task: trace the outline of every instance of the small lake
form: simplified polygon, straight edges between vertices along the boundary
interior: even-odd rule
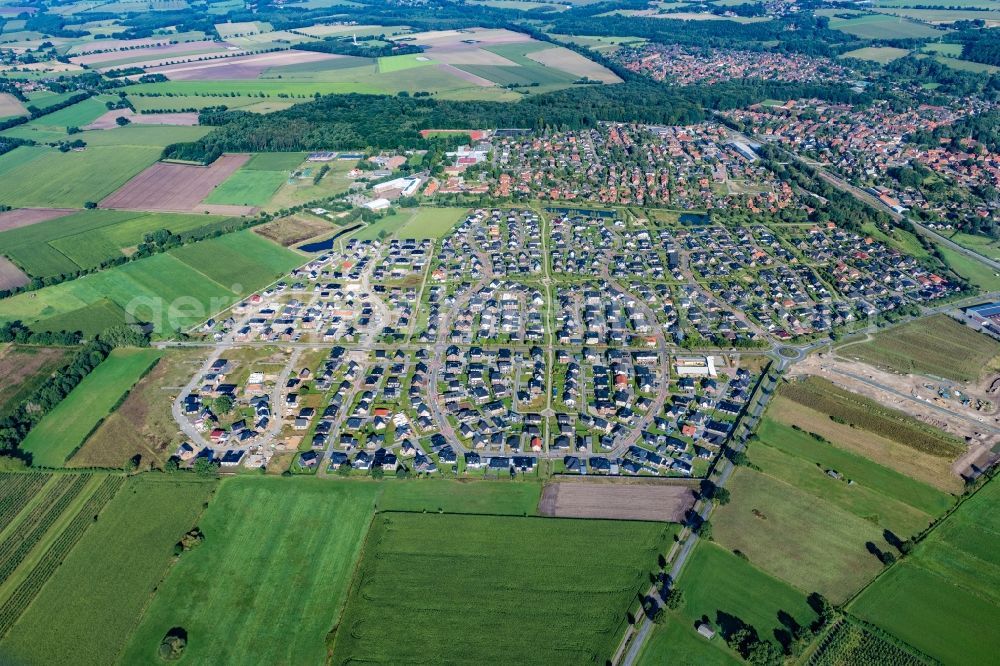
[[[340,237],[361,228],[363,224],[357,224],[341,230],[330,238],[300,246],[297,249],[304,252],[315,253],[320,253],[332,249],[336,240]]]

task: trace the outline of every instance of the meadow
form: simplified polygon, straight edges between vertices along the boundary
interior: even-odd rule
[[[957,251],[942,245],[937,245],[940,253],[945,262],[954,273],[966,280],[979,289],[986,292],[1000,291],[1000,275],[991,268],[974,258],[969,257]]]
[[[542,485],[537,483],[493,482],[489,483],[471,482],[443,479],[431,479],[412,482],[382,484],[377,503],[378,511],[508,515],[515,516],[536,515]]]
[[[152,663],[161,640],[170,627],[183,626],[190,636],[185,658],[190,663],[322,663],[326,655],[325,635],[336,622],[348,590],[349,581],[373,513],[377,484],[339,484],[314,478],[236,477],[224,480],[198,525],[207,537],[199,548],[182,556],[158,589],[123,655],[121,663]],[[294,626],[294,640],[288,635],[289,626]]]
[[[412,218],[399,228],[395,235],[400,238],[426,239],[424,238],[438,239],[443,237],[468,213],[468,209],[462,208],[444,208],[420,207]]]
[[[943,663],[984,663],[991,660],[1000,649],[1000,637],[994,632],[983,632],[980,628],[1000,622],[1000,563],[996,556],[1000,538],[1000,521],[996,509],[1000,496],[1000,485],[992,480],[967,500],[915,548],[913,553],[866,589],[848,608],[853,614],[877,625]]]
[[[64,217],[0,232],[0,253],[9,257],[29,275],[45,277],[99,267],[101,263],[123,255],[123,250],[136,246],[144,240],[145,235],[164,228],[177,235],[196,230],[213,224],[225,222],[227,218],[218,216],[105,210],[85,210]]]
[[[21,448],[32,455],[32,465],[42,467],[61,467],[101,422],[116,406],[122,398],[159,358],[161,353],[157,350],[141,349],[116,349],[62,401],[35,425],[21,444]]]
[[[882,563],[865,548],[869,541],[882,550],[890,549],[883,536],[883,529],[871,522],[770,475],[745,468],[738,468],[729,486],[734,501],[713,513],[714,539],[724,547],[743,552],[753,565],[806,592],[818,591],[835,603],[842,603],[884,568]],[[751,462],[756,454],[751,447]]]
[[[671,528],[650,523],[401,513],[379,513],[372,525],[341,621],[332,638],[332,663],[371,661],[394,663],[449,660],[466,662],[599,663],[611,657],[625,627],[627,613],[655,567],[657,554],[666,552]],[[386,618],[402,618],[406,621],[386,622]]]
[[[303,262],[301,256],[249,231],[242,231],[185,246],[70,281],[7,299],[0,303],[0,321],[21,320],[44,330],[81,330],[86,333],[98,333],[125,320],[127,310],[139,320],[153,323],[156,333],[165,334],[191,326],[232,304],[238,298],[267,285]]]
[[[203,201],[207,204],[221,204],[255,206],[262,206],[268,203],[282,184],[287,181],[289,174],[285,172],[241,169],[235,172],[220,185],[213,190]]]
[[[704,643],[703,638],[694,633],[694,624],[705,616],[722,635],[714,640],[720,642],[735,628],[737,619],[755,628],[761,639],[774,641],[789,629],[786,615],[802,626],[808,626],[817,616],[807,603],[806,594],[765,573],[743,559],[714,543],[701,541],[695,548],[681,575],[678,585],[685,592],[685,604],[676,614],[683,623],[689,627],[688,632]]]
[[[55,149],[34,150],[34,158],[9,168],[4,167],[7,156],[0,156],[0,172],[4,179],[4,203],[15,207],[54,207],[83,208],[87,201],[96,202],[119,187],[138,172],[154,163],[159,158],[161,149],[151,146],[88,146],[84,151],[63,153]]]
[[[55,370],[65,363],[68,353],[67,349],[3,344],[0,348],[0,375],[5,379],[0,386],[0,418],[6,415],[26,398]]]
[[[866,397],[841,389],[828,380],[815,376],[810,376],[780,386],[779,395],[819,412],[829,415],[832,420],[859,428],[892,440],[921,452],[944,458],[952,459],[962,451],[962,445],[957,439],[900,411],[885,407]]]
[[[845,53],[840,56],[842,58],[853,58],[885,64],[906,56],[910,51],[906,49],[891,47],[863,47]]]
[[[171,563],[173,546],[183,534],[195,526],[216,483],[189,476],[146,475],[129,479],[100,514],[100,520],[83,511],[86,530],[4,641],[0,648],[8,657],[22,663],[115,663],[143,611]],[[123,477],[109,477],[121,484]]]
[[[857,359],[883,369],[904,374],[924,374],[965,382],[976,382],[986,371],[1000,367],[1000,343],[958,322],[946,315],[941,314],[912,322],[875,334],[871,340],[839,347],[839,353],[843,356]]]
[[[694,626],[684,618],[673,616],[662,626],[654,628],[640,654],[637,663],[641,666],[661,666],[665,664],[680,666],[738,666],[744,662],[736,655],[728,650],[721,638],[716,638],[711,641],[707,641],[695,631]]]
[[[925,24],[904,18],[885,14],[858,14],[846,19],[834,16],[853,12],[838,9],[818,10],[815,15],[822,16],[828,16],[830,20],[829,27],[864,39],[917,39],[940,36],[941,32]]]

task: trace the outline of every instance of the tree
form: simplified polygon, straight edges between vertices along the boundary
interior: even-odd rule
[[[216,412],[220,414],[226,414],[232,410],[234,405],[233,400],[229,395],[219,395],[213,402],[213,406]]]
[[[707,540],[712,540],[712,526],[709,520],[705,520],[695,530],[699,537],[703,538]]]
[[[158,650],[159,657],[167,661],[175,661],[181,658],[186,648],[188,640],[187,631],[180,627],[174,627],[168,631],[162,640]]]
[[[784,658],[779,648],[770,641],[764,640],[758,640],[749,644],[746,658],[747,662],[759,666],[777,666],[783,663]]]
[[[682,608],[685,602],[684,591],[677,588],[673,588],[668,593],[665,599],[665,606],[671,610],[676,610]]]
[[[206,457],[198,457],[193,466],[193,470],[197,475],[207,477],[213,477],[217,475],[218,471],[218,466]]]
[[[721,487],[716,487],[714,492],[712,498],[719,506],[723,506],[729,503],[731,498],[731,493],[727,488]]]
[[[346,477],[350,475],[353,469],[351,463],[347,461],[343,461],[338,467],[337,471],[338,475]]]
[[[662,606],[657,608],[652,614],[651,619],[654,623],[658,625],[662,625],[666,623],[667,619],[667,614],[664,608]]]
[[[380,467],[372,467],[370,471],[371,477],[375,479],[382,479],[385,473],[383,468],[379,466]]]
[[[130,124],[131,122],[127,117],[123,116],[120,116],[116,118],[116,122],[118,126],[125,126]]]

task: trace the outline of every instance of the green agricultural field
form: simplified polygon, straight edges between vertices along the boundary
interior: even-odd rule
[[[403,55],[384,57],[378,58],[378,71],[381,73],[386,73],[410,69],[437,64],[437,62],[424,55],[418,54]]]
[[[156,332],[164,335],[194,325],[235,302],[238,298],[267,285],[303,262],[301,255],[281,247],[250,231],[242,231],[181,247],[170,251],[29,293],[18,295],[0,302],[0,322],[20,319],[43,330],[55,330],[48,320],[58,321],[61,328],[97,333],[126,320],[123,313],[130,312],[138,320],[152,323]]]
[[[746,468],[739,468],[729,486],[734,501],[713,513],[714,538],[726,548],[739,550],[748,556],[750,563],[804,591],[818,591],[837,603],[843,602],[870,580],[883,568],[882,563],[866,549],[866,543],[871,542],[881,550],[890,549],[883,536],[882,528],[841,508],[832,502],[818,501],[816,496],[772,476]],[[751,447],[751,461],[757,455]]]
[[[169,628],[182,625],[190,636],[185,658],[188,663],[322,663],[326,656],[325,637],[337,621],[347,593],[349,582],[374,510],[378,484],[342,484],[314,478],[236,477],[224,480],[199,525],[207,537],[199,548],[182,556],[158,590],[121,659],[122,664],[154,663],[158,645]]]
[[[906,56],[910,51],[906,49],[891,47],[864,47],[844,53],[839,57],[844,58],[854,58],[864,60],[873,61],[881,64],[885,64]]]
[[[131,478],[105,508],[97,521],[86,515],[89,527],[52,577],[0,646],[0,652],[21,663],[115,663],[155,590],[171,563],[173,547],[185,532],[197,525],[205,503],[215,487],[215,483],[187,475],[171,477],[155,473]]]
[[[82,268],[95,268],[105,261],[122,256],[122,250],[138,245],[148,233],[161,229],[180,234],[224,221],[224,217],[188,214],[150,213],[102,210],[86,210],[63,217],[0,233],[0,254],[6,255],[31,276],[48,276],[77,271]]]
[[[4,204],[19,207],[59,207],[82,208],[87,201],[98,201],[115,190],[132,177],[156,161],[160,155],[160,149],[152,147],[116,146],[94,146],[79,152],[62,153],[55,149],[49,149],[27,162],[6,170],[3,165],[4,158],[0,156],[0,171],[4,178]]]
[[[39,146],[19,146],[13,150],[0,156],[0,175],[5,177],[8,172],[17,170],[20,167],[48,153],[49,149]]]
[[[283,152],[281,153],[262,153],[256,154],[247,161],[240,170],[283,171],[290,172],[302,165],[309,153],[301,152]]]
[[[1000,496],[1000,484],[989,482],[963,504],[914,549],[913,553],[863,592],[848,609],[858,616],[881,627],[934,658],[946,664],[985,663],[1000,649],[1000,637],[980,629],[1000,621],[1000,561],[996,556],[1000,540],[1000,521],[996,509]]]
[[[859,14],[849,19],[839,18],[833,15],[838,14],[850,13],[840,9],[818,10],[816,15],[824,15],[830,18],[829,27],[865,39],[918,39],[941,36],[941,32],[925,24],[905,18],[883,14]]]
[[[414,482],[382,484],[376,507],[381,511],[480,514],[521,516],[536,514],[542,485],[531,482],[466,482],[442,479],[433,479]]]
[[[380,513],[375,517],[341,622],[331,639],[333,664],[361,661],[388,663],[436,662],[447,655],[451,661],[486,663],[601,663],[612,656],[627,622],[626,615],[656,564],[657,554],[667,552],[670,528],[649,523],[512,517],[393,513]],[[385,618],[407,618],[403,621],[387,622]]]
[[[951,68],[956,70],[981,74],[992,74],[1000,72],[1000,67],[993,65],[957,58],[938,55],[933,58],[934,60]]]
[[[921,452],[944,458],[952,459],[963,450],[962,445],[957,439],[900,411],[886,407],[866,397],[841,389],[828,380],[815,376],[810,376],[781,386],[779,390],[780,395],[811,409],[826,414],[837,423],[848,424],[892,440]]]
[[[818,439],[807,433],[776,421],[768,416],[761,421],[758,434],[762,442],[788,455],[797,457],[823,470],[835,470],[856,483],[857,489],[875,493],[879,496],[893,502],[900,502],[928,516],[937,517],[949,509],[954,502],[954,497],[863,456],[838,448],[825,439]]]
[[[846,345],[839,349],[840,355],[858,360],[892,372],[924,374],[960,381],[975,382],[986,372],[1000,368],[1000,343],[944,315],[938,315],[905,324],[877,334],[869,341]]]
[[[213,129],[208,126],[165,126],[133,124],[123,127],[117,127],[106,130],[90,130],[77,135],[93,147],[116,146],[154,147],[161,150],[166,146],[173,143],[197,141]]]
[[[27,128],[60,129],[64,130],[69,127],[81,127],[90,123],[108,111],[104,101],[111,97],[92,97],[65,108],[31,121],[27,124]]]
[[[349,237],[360,240],[373,240],[384,237],[388,237],[393,235],[410,221],[414,215],[414,209],[396,209],[390,214],[385,214],[373,223],[368,224],[358,231]]]
[[[988,258],[995,259],[1000,258],[1000,241],[992,238],[975,234],[970,234],[959,232],[955,232],[949,238],[956,243],[974,251]],[[940,44],[936,46],[958,46],[951,44]]]
[[[1000,291],[1000,275],[993,269],[974,258],[942,245],[938,245],[941,255],[948,266],[954,273],[966,280],[979,289],[986,292]]]
[[[811,666],[837,666],[851,664],[893,664],[899,666],[923,666],[929,663],[895,641],[890,641],[849,617],[835,626],[828,635],[821,639],[821,645],[808,661]]]
[[[429,238],[436,239],[444,237],[469,211],[464,208],[443,208],[421,207],[418,212],[395,233],[398,238],[407,238],[422,239]]]
[[[278,189],[287,181],[289,173],[281,171],[272,171],[240,169],[227,178],[224,182],[214,189],[203,202],[207,204],[226,204],[250,206],[261,206],[267,204],[272,198]]]
[[[22,443],[21,448],[32,455],[32,464],[41,467],[61,467],[65,462],[140,378],[146,373],[159,358],[160,352],[156,350],[117,349],[79,384],[68,396],[34,426]]]
[[[736,619],[755,628],[762,639],[775,641],[776,632],[787,632],[789,628],[781,619],[785,613],[801,626],[807,626],[817,618],[807,602],[806,594],[763,572],[743,559],[713,543],[701,541],[695,548],[679,579],[678,586],[685,594],[685,605],[674,613],[677,622],[682,623],[685,633],[703,643],[705,639],[694,633],[694,623],[706,617],[720,634],[712,641],[720,644],[719,659],[733,655],[724,647],[724,637],[737,626]],[[669,646],[665,655],[667,663],[673,663],[674,659]]]

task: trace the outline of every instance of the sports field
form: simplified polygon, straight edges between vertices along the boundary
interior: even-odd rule
[[[20,320],[46,330],[81,330],[87,333],[98,333],[125,320],[125,312],[130,311],[138,320],[152,323],[156,332],[165,334],[191,326],[232,304],[236,299],[268,284],[303,262],[301,256],[249,231],[242,231],[189,245],[74,280],[4,300],[0,305],[0,321]]]
[[[183,626],[190,635],[185,660],[191,663],[322,663],[326,655],[325,637],[339,616],[374,507],[377,484],[339,484],[315,478],[237,477],[224,480],[199,525],[207,537],[199,548],[182,556],[158,590],[122,657],[122,663],[150,663],[156,660],[156,650],[165,633],[172,627]],[[405,628],[409,623],[399,622],[394,625]]]
[[[332,639],[333,664],[361,661],[397,663],[448,661],[472,663],[602,663],[613,654],[627,621],[626,615],[656,564],[657,554],[667,551],[670,528],[650,523],[404,513],[380,513],[373,523],[340,625]],[[386,622],[386,618],[402,618],[406,621]]]
[[[44,467],[61,467],[94,429],[111,411],[126,393],[159,358],[160,351],[145,349],[116,349],[63,400],[32,429],[22,443],[21,448],[32,455],[32,465]]]
[[[1000,519],[996,510],[1000,495],[1000,485],[993,481],[964,503],[939,527],[917,546],[913,553],[863,592],[850,606],[850,611],[862,618],[874,623],[943,663],[987,663],[1000,651],[1000,635],[981,629],[1000,622],[1000,563],[996,555],[1000,542]]]
[[[840,355],[858,360],[894,372],[923,374],[961,381],[977,381],[985,372],[1000,368],[1000,343],[942,314],[908,323],[877,334],[869,341],[847,345],[839,349]]]
[[[738,468],[729,485],[733,500],[713,513],[714,539],[726,548],[739,550],[748,556],[750,563],[804,591],[818,591],[835,603],[843,602],[878,573],[884,565],[865,547],[869,541],[882,550],[890,549],[883,536],[883,528],[842,508],[831,501],[819,500],[816,496],[778,478],[746,468]],[[755,459],[756,447],[751,447],[751,462]]]
[[[185,532],[195,527],[216,483],[191,476],[146,475],[130,478],[95,521],[91,515],[85,515],[89,528],[0,646],[7,657],[21,663],[115,663],[154,591],[171,563],[173,546]]]
[[[149,146],[88,146],[84,151],[63,153],[55,149],[35,149],[33,158],[12,168],[5,168],[6,155],[0,157],[0,173],[4,177],[4,204],[20,207],[59,207],[82,208],[86,202],[99,200],[122,185],[127,180],[159,158],[160,149]]]
[[[409,238],[420,239],[431,238],[435,239],[443,237],[468,213],[468,209],[460,208],[439,208],[423,207],[418,209],[415,215],[399,228],[395,235],[400,238]]]

